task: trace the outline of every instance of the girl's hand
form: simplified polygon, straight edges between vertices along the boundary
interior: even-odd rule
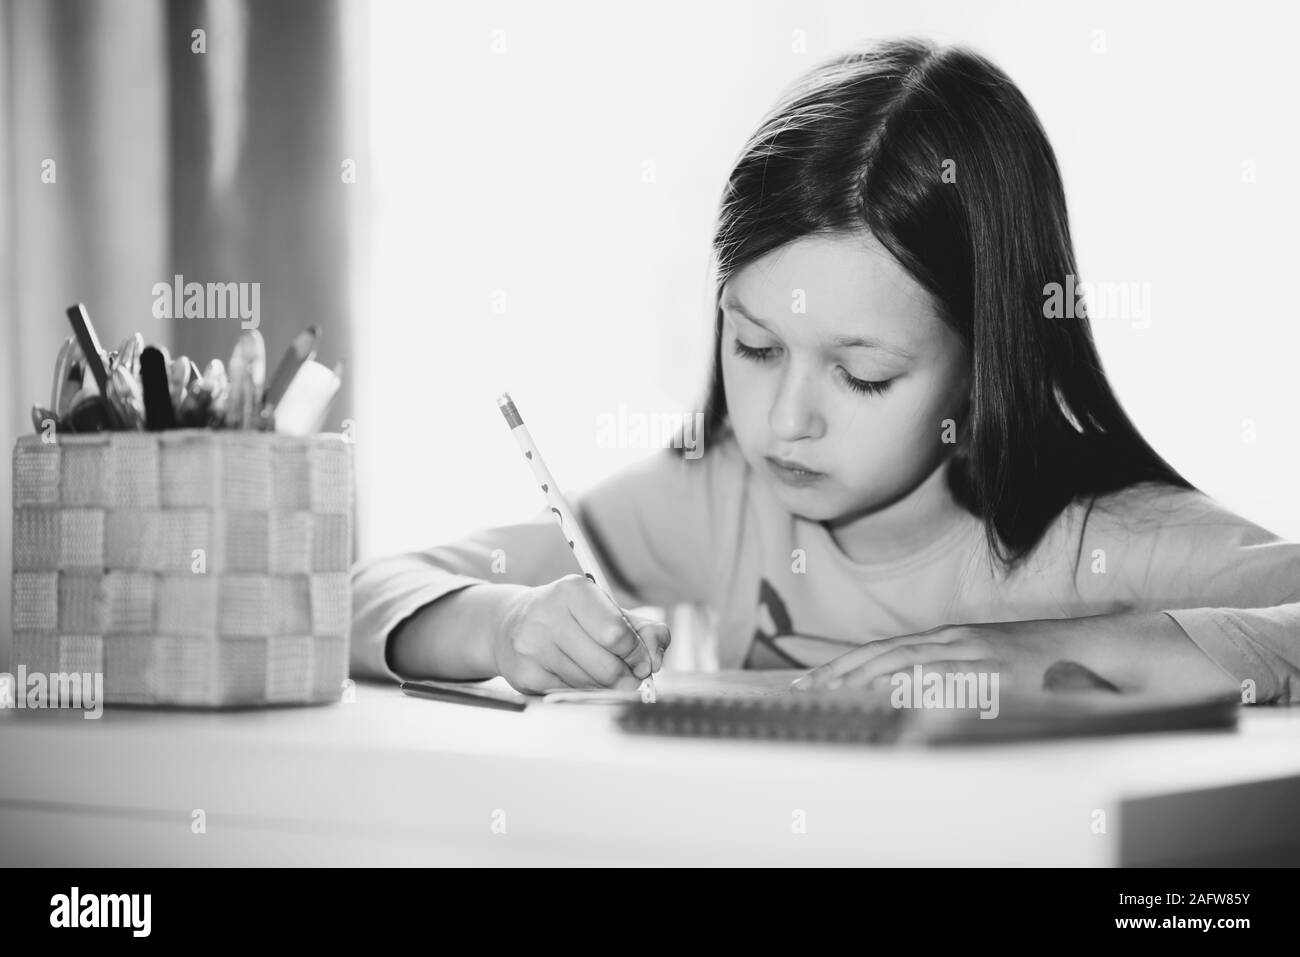
[[[1088,687],[1118,691],[1155,690],[1194,693],[1218,693],[1235,689],[1235,681],[1206,656],[1172,619],[1160,612],[1104,614],[1090,617],[940,626],[923,632],[870,642],[810,671],[793,685],[796,690],[842,687],[888,688],[893,675],[921,665],[924,672],[965,673],[998,673],[1000,689],[1028,692]]]
[[[796,690],[845,687],[888,688],[893,674],[900,672],[911,674],[914,666],[920,664],[925,672],[934,671],[950,673],[984,672],[999,674],[1000,688],[1038,689],[1043,686],[1044,675],[1054,662],[1069,657],[1058,629],[1052,629],[1052,622],[1034,621],[940,626],[922,632],[873,641],[812,670],[793,685]]]
[[[572,574],[547,585],[522,590],[509,599],[502,622],[491,644],[497,674],[504,676],[513,688],[525,693],[539,693],[560,688],[613,688],[633,690],[653,671],[658,671],[671,638],[667,625],[649,618],[627,613],[641,640],[629,630],[613,600],[584,576]]]

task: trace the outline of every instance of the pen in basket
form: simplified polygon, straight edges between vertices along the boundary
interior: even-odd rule
[[[311,360],[315,357],[317,344],[321,331],[319,326],[313,324],[300,332],[295,338],[274,371],[268,383],[264,400],[264,408],[271,413],[281,400],[290,383],[295,377],[303,363]]]
[[[250,429],[259,427],[262,408],[262,397],[265,391],[266,359],[265,343],[259,331],[254,329],[241,332],[233,352],[228,366],[229,382],[229,397],[224,416],[224,423],[227,428]]]
[[[635,627],[614,598],[612,588],[570,507],[544,462],[539,451],[509,394],[504,392],[496,401],[537,481],[583,573],[610,598],[623,620],[646,652],[648,664],[653,668],[653,656]],[[641,685],[642,700],[647,703],[654,702],[656,697],[654,680],[652,671]]]
[[[81,350],[86,366],[93,377],[104,407],[104,414],[112,428],[119,429],[125,427],[125,423],[117,412],[111,399],[109,375],[104,356],[98,337],[84,304],[79,303],[68,308],[66,312]]]
[[[58,353],[49,403],[31,406],[32,425],[39,434],[53,429],[72,433],[206,428],[255,430],[302,436],[322,431],[329,409],[340,391],[343,363],[338,361],[332,370],[314,361],[321,329],[314,324],[299,332],[269,378],[264,340],[258,330],[246,330],[239,335],[228,366],[213,358],[203,370],[186,355],[172,359],[164,346],[148,346],[138,331],[127,337],[115,352],[106,353],[84,304],[78,303],[65,310],[74,334],[66,338]]]

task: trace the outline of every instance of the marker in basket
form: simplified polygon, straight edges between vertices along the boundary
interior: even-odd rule
[[[143,398],[147,428],[150,432],[177,428],[175,410],[172,402],[168,371],[168,362],[164,350],[148,345],[140,354],[140,373],[143,389]]]
[[[580,525],[545,464],[540,453],[509,394],[504,392],[496,401],[520,448],[526,458],[551,510],[568,542],[583,573],[613,601],[625,623],[646,650],[648,664],[653,667],[653,656],[634,626],[614,598],[609,582],[584,535]],[[641,684],[642,701],[653,702],[656,697],[653,672]]]
[[[108,371],[104,361],[104,352],[84,304],[78,303],[65,310],[68,316],[88,367],[94,378],[101,395],[107,395],[109,390]]]
[[[302,362],[272,413],[274,417],[274,429],[277,433],[304,436],[322,430],[330,406],[341,388],[342,362],[337,363],[333,370],[314,360],[308,359]]]
[[[111,398],[109,371],[105,365],[104,354],[94,327],[84,304],[78,303],[66,309],[66,314],[71,324],[87,365],[92,375],[102,400],[103,410],[110,428],[117,429],[123,428],[123,424]]]
[[[275,369],[267,385],[264,404],[272,410],[281,400],[303,363],[314,358],[316,353],[316,346],[321,333],[319,326],[313,324],[298,333]]]

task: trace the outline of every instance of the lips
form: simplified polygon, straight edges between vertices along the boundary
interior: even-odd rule
[[[793,460],[784,459],[772,456],[766,457],[770,463],[784,469],[816,475],[824,474],[800,462]]]

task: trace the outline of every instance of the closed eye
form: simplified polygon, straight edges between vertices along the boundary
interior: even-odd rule
[[[893,380],[874,381],[858,379],[839,367],[838,371],[842,380],[851,390],[859,394],[869,394],[878,395],[883,393],[892,385]],[[733,340],[735,354],[750,361],[762,363],[769,361],[777,350],[777,347],[753,347],[745,345],[738,338]]]
[[[861,394],[880,394],[886,391],[894,380],[888,380],[874,381],[857,379],[844,370],[840,369],[841,376],[850,389]]]
[[[775,347],[751,347],[744,344],[738,339],[734,339],[735,354],[752,361],[761,362],[767,361],[775,350]]]

